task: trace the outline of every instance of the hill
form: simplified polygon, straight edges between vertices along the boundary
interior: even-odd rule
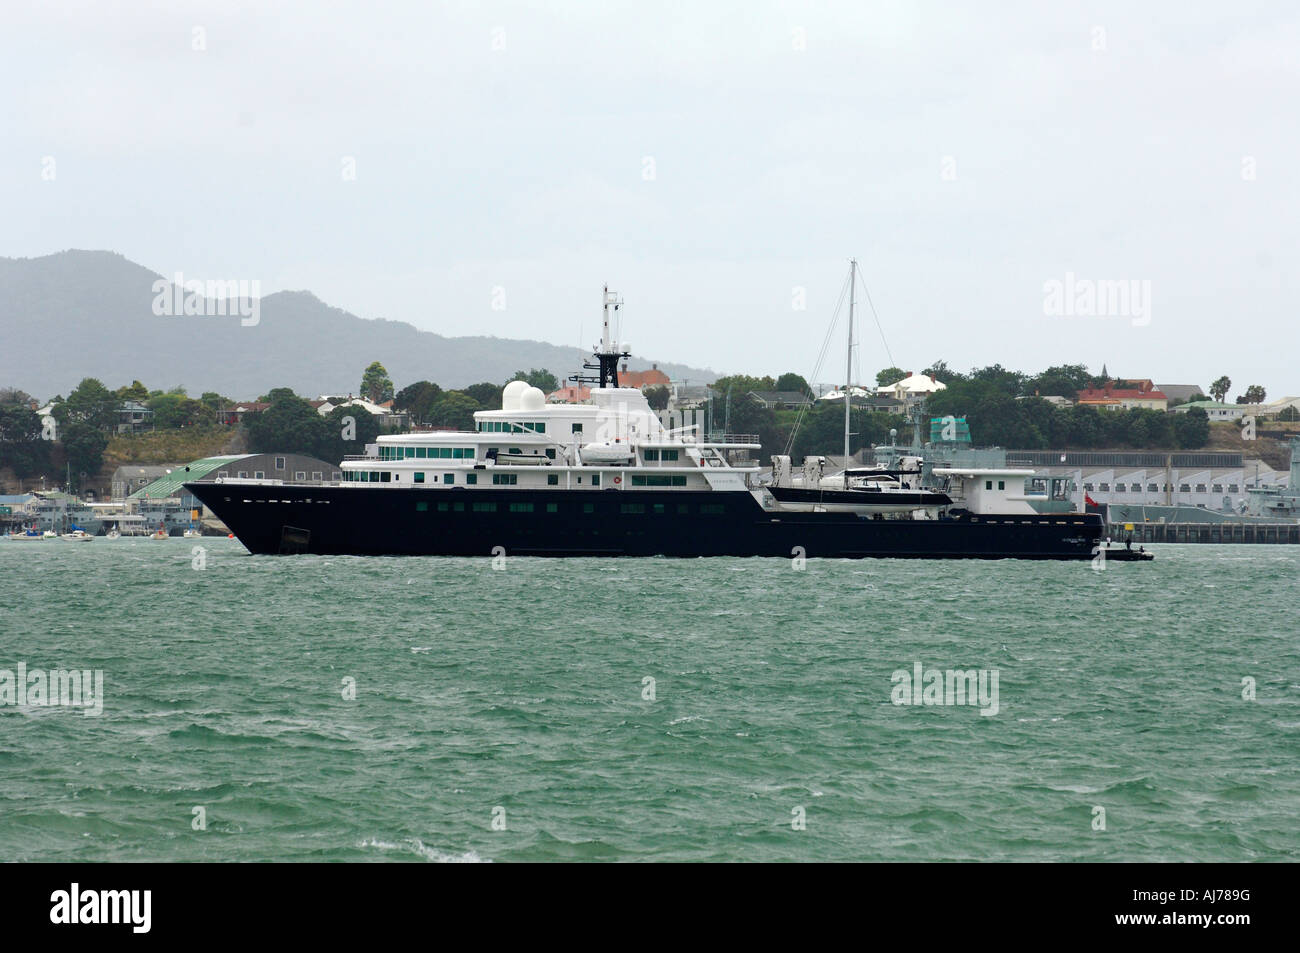
[[[363,368],[372,360],[381,361],[398,387],[426,378],[450,389],[482,381],[503,382],[518,369],[545,368],[562,378],[578,369],[582,358],[576,347],[484,336],[448,337],[420,330],[405,322],[365,319],[328,305],[306,291],[280,292],[261,298],[257,325],[243,327],[239,315],[156,315],[154,283],[163,277],[113,252],[73,250],[31,259],[0,258],[0,327],[5,341],[0,350],[0,386],[15,386],[41,398],[69,392],[83,377],[96,377],[112,389],[137,379],[154,389],[183,385],[192,396],[209,390],[238,399],[251,399],[279,385],[307,395],[357,392]],[[672,377],[712,382],[714,372],[659,361],[658,366]],[[649,361],[633,358],[632,369],[649,368]]]

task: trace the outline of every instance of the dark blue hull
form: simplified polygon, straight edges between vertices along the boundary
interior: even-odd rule
[[[559,556],[743,556],[829,558],[964,558],[1091,559],[1105,526],[1097,515],[1063,514],[1008,517],[964,517],[939,520],[873,519],[842,513],[770,513],[747,492],[660,490],[513,490],[490,488],[410,488],[190,483],[185,487],[218,516],[251,552],[259,554],[308,553],[340,555]]]

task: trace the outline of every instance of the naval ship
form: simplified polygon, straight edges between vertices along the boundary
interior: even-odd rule
[[[709,439],[693,427],[666,430],[639,389],[619,386],[618,365],[631,354],[615,340],[610,326],[623,301],[605,288],[602,338],[586,368],[597,375],[572,379],[592,385],[586,404],[548,404],[542,391],[519,380],[505,385],[501,409],[477,411],[474,431],[382,435],[361,455],[342,461],[340,482],[329,484],[223,478],[185,484],[253,554],[609,556],[860,558],[864,557],[1073,559],[1136,558],[1139,554],[1105,546],[1102,516],[1084,513],[1038,513],[1024,489],[1032,469],[934,469],[943,486],[923,488],[898,473],[851,471],[824,477],[805,460],[803,479],[793,478],[788,457],[774,457],[771,471],[748,458],[761,447],[756,436],[732,435]]]

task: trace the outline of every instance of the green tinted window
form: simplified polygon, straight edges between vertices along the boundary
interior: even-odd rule
[[[558,485],[558,475],[554,474],[549,474],[547,477],[547,481],[548,485],[554,486]]]
[[[423,512],[427,511],[428,507],[427,502],[416,502],[416,512]]]
[[[530,513],[534,511],[534,504],[530,503],[509,503],[509,511],[519,513]]]
[[[425,483],[425,476],[424,472],[418,472],[418,471],[414,473],[413,482],[418,483]]]
[[[558,504],[554,503],[546,503],[546,513],[554,513],[558,512]]]
[[[443,483],[449,485],[454,484],[454,474],[450,473],[445,473],[443,476]]]
[[[477,502],[473,504],[473,512],[496,512],[496,503],[488,502]]]
[[[679,457],[679,451],[674,449],[666,449],[661,452],[661,459],[665,461],[677,461]]]
[[[473,485],[477,484],[477,473],[468,473],[465,480],[466,484]]]
[[[601,481],[600,474],[592,474],[591,480],[592,486],[599,486]]]

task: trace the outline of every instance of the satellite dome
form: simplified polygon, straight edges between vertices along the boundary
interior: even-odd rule
[[[520,410],[520,401],[523,393],[530,388],[524,380],[515,380],[507,384],[503,390],[502,405],[502,410]]]
[[[528,386],[522,392],[519,398],[519,409],[526,411],[537,411],[543,409],[545,405],[545,394],[541,389],[532,386]]]

